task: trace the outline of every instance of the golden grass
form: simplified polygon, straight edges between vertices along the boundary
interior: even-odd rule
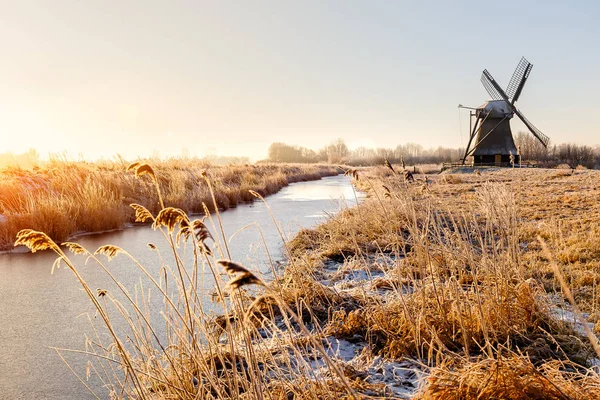
[[[592,199],[600,190],[600,175],[592,171],[578,171],[572,175],[557,175],[557,171],[485,170],[480,175],[451,173],[430,177],[414,174],[415,182],[406,180],[399,167],[385,166],[348,173],[371,195],[363,204],[343,212],[313,230],[304,230],[285,247],[290,257],[284,271],[274,282],[266,283],[256,273],[227,258],[227,243],[207,230],[203,222],[190,219],[184,208],[169,204],[160,210],[134,205],[137,218],[150,218],[174,249],[175,265],[163,265],[161,276],[147,276],[164,300],[163,314],[168,326],[166,343],[157,340],[146,297],[134,299],[116,282],[127,302],[122,302],[109,290],[92,291],[78,273],[77,267],[47,236],[35,231],[22,231],[17,240],[33,249],[53,249],[74,273],[109,330],[109,340],[95,337],[88,353],[95,366],[92,373],[102,377],[114,398],[183,399],[323,399],[393,397],[388,384],[372,381],[366,361],[378,356],[390,361],[415,360],[428,375],[414,395],[422,399],[540,398],[547,399],[598,398],[600,377],[590,361],[595,356],[589,340],[556,316],[554,299],[566,290],[574,305],[593,312],[596,303],[599,254],[595,246],[599,208]],[[216,319],[205,311],[205,295],[200,292],[199,267],[208,270],[216,280],[215,297],[224,314]],[[324,343],[332,338],[357,343],[362,350],[353,364],[330,356]],[[69,243],[70,251],[87,253],[111,276],[98,256],[131,257],[122,249],[104,245],[93,253]],[[228,182],[209,173],[205,176],[215,218],[219,220],[219,182]],[[109,301],[128,323],[129,330],[122,334],[112,328]],[[194,254],[194,264],[186,266],[177,254],[187,246]],[[158,167],[154,169],[159,194],[169,199]],[[347,277],[360,273],[369,278],[362,280]],[[549,246],[544,252],[538,236]],[[250,284],[257,288],[251,293],[245,291]],[[540,217],[550,203],[549,215]],[[123,344],[127,336],[134,346]]]
[[[169,266],[159,257],[162,267],[158,276],[154,276],[123,249],[108,244],[91,252],[73,241],[60,246],[44,233],[30,229],[21,230],[17,235],[15,245],[25,245],[32,251],[50,250],[58,254],[57,262],[67,266],[84,290],[108,332],[108,339],[98,333],[94,324],[95,336],[89,339],[85,351],[75,351],[91,356],[85,376],[96,375],[104,384],[110,398],[166,399],[285,398],[315,399],[341,397],[358,398],[345,373],[328,354],[320,338],[308,329],[301,318],[282,299],[276,287],[267,286],[263,280],[244,266],[227,259],[227,243],[212,236],[202,220],[192,220],[183,210],[173,207],[162,208],[156,215],[140,204],[134,204],[136,219],[151,219],[153,229],[161,231],[173,251],[175,265]],[[159,325],[153,325],[148,295],[133,295],[115,279],[100,256],[104,256],[110,261],[117,257],[131,258],[164,300],[163,316],[167,325],[165,338],[160,339]],[[65,250],[85,256],[101,268],[115,284],[114,288],[92,290],[79,272],[79,267],[66,255]],[[216,299],[223,311],[222,318],[217,319],[205,312],[208,297],[201,295],[204,277],[201,273],[205,268],[210,272],[215,281]],[[202,175],[208,184],[215,214],[208,217],[220,219],[211,179],[208,173]],[[262,288],[262,295],[253,301],[244,291],[250,284]],[[160,176],[147,166],[132,166],[140,177],[139,169],[143,168],[155,184]],[[187,250],[194,254],[193,265],[183,265],[182,254]],[[311,362],[320,362],[323,373],[315,375]],[[98,398],[104,394],[94,392],[80,375],[74,371],[89,391]],[[278,320],[264,318],[263,311],[273,316],[276,309]],[[126,325],[117,327],[114,321],[121,318]],[[56,349],[61,359],[63,353],[72,350]],[[162,196],[160,187],[156,185],[158,197]],[[221,336],[227,337],[226,343],[220,340]]]
[[[441,367],[433,369],[424,390],[415,397],[422,400],[431,400],[508,399],[546,399],[550,400],[581,399],[592,399],[600,397],[600,381],[597,375],[579,372],[580,367],[567,362],[555,361],[549,361],[536,366],[526,356],[510,353],[505,355],[499,354],[497,358],[486,358],[478,361],[466,362],[457,369]]]
[[[291,182],[316,179],[341,172],[336,167],[320,165],[278,165],[272,164],[237,166],[211,166],[197,160],[166,161],[154,165],[155,171],[147,163],[134,163],[129,174],[122,173],[128,165],[123,162],[101,162],[97,163],[61,161],[53,160],[43,167],[32,170],[4,169],[0,173],[0,251],[11,248],[16,233],[23,228],[30,228],[46,232],[54,240],[63,241],[78,232],[97,232],[121,228],[126,224],[134,221],[134,216],[129,204],[137,203],[156,213],[166,204],[193,213],[203,213],[205,204],[213,209],[213,202],[202,174],[204,170],[213,182],[217,208],[226,209],[254,199],[248,190],[253,190],[263,195],[273,194]],[[147,176],[156,174],[156,182]],[[157,189],[162,195],[160,200],[157,195]]]
[[[553,310],[558,306],[547,297],[547,292],[561,294],[561,287],[549,261],[536,239],[538,235],[546,238],[581,307],[593,312],[596,301],[588,297],[595,295],[600,263],[598,226],[600,207],[594,200],[600,193],[600,174],[593,171],[578,171],[575,175],[539,170],[487,170],[480,174],[445,173],[430,179],[425,191],[418,183],[424,176],[415,176],[417,183],[408,183],[396,171],[398,167],[382,166],[352,174],[360,187],[370,192],[371,198],[359,208],[346,211],[326,224],[299,234],[291,243],[291,252],[301,260],[312,259],[312,263],[323,266],[333,260],[356,266],[372,264],[368,256],[376,252],[393,260],[393,265],[384,270],[384,276],[373,279],[369,289],[338,291],[335,296],[351,296],[343,304],[357,304],[353,310],[335,303],[324,322],[326,334],[349,339],[363,338],[374,352],[393,359],[415,358],[437,368],[432,374],[457,376],[444,393],[430,381],[425,382],[423,398],[524,398],[533,394],[524,389],[528,380],[536,381],[548,365],[576,363],[578,369],[561,375],[557,372],[552,376],[567,382],[589,376],[584,384],[572,383],[573,387],[539,392],[538,398],[594,398],[590,397],[568,397],[599,386],[600,379],[586,364],[594,355],[590,342],[566,323],[557,319]],[[511,368],[509,364],[493,364],[506,349],[528,367],[511,376],[488,381],[477,388],[461,389],[472,364]],[[525,383],[509,395],[498,386],[518,377]],[[295,292],[288,294],[296,304],[309,294]],[[540,220],[537,212],[552,208],[553,214]],[[319,268],[313,267],[312,276],[319,280]],[[563,229],[556,226],[555,219],[559,219]],[[453,392],[458,394],[454,397],[444,397]],[[587,215],[580,219],[583,208]],[[560,389],[569,394],[562,397]]]

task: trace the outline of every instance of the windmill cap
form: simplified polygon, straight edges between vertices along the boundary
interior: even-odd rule
[[[503,118],[505,117],[512,118],[513,114],[511,107],[503,100],[490,100],[478,107],[478,112],[483,113],[488,115],[488,118]]]

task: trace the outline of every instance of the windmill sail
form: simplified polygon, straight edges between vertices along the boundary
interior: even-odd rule
[[[486,68],[483,72],[481,77],[481,81],[486,90],[493,100],[505,100],[502,90],[491,75]]]
[[[513,105],[516,102],[520,96],[521,92],[533,66],[532,64],[527,61],[523,56],[514,72],[508,85],[506,92],[507,96],[511,101]]]
[[[530,131],[544,146],[545,147],[547,147],[549,141],[549,137],[544,134],[529,121],[518,109],[514,108],[514,112],[521,120],[527,127]]]
[[[520,80],[515,93],[515,96],[511,102],[508,96],[502,89],[487,70],[484,69],[481,80],[489,94],[493,96],[499,96],[499,99],[493,98],[496,100],[503,100],[522,121],[533,135],[546,147],[550,139],[524,117],[522,113],[514,106],[514,103],[521,92],[525,82],[533,65],[523,58],[522,59],[518,66],[525,66],[524,72]],[[520,69],[517,66],[517,71]]]

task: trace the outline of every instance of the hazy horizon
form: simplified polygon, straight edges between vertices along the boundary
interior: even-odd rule
[[[600,66],[600,55],[592,50],[600,31],[595,21],[600,14],[599,4],[588,2],[543,5],[505,2],[506,15],[462,1],[435,5],[410,2],[252,2],[182,2],[159,4],[144,2],[78,2],[61,0],[54,2],[5,2],[0,27],[4,61],[0,67],[0,152],[23,153],[34,147],[40,154],[65,152],[93,159],[121,154],[128,159],[159,153],[162,157],[215,155],[249,157],[252,161],[266,157],[269,144],[279,142],[317,149],[340,137],[351,147],[393,147],[410,141],[427,147],[465,147],[468,133],[468,111],[458,111],[457,105],[478,106],[489,98],[478,78],[486,67],[504,88],[522,55],[535,65],[517,107],[555,143],[599,144],[597,119],[591,118],[599,102],[595,94],[600,84],[593,76]],[[514,118],[511,123],[515,133],[525,128]]]

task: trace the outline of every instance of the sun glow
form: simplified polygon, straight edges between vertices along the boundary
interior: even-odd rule
[[[2,132],[2,137],[0,153],[23,153],[28,151],[29,149],[34,148],[41,154],[45,154],[49,152],[59,152],[68,149],[68,145],[66,135],[53,129],[45,118],[44,114],[36,110],[24,108],[18,108],[7,106],[3,106],[0,110],[0,132]]]

